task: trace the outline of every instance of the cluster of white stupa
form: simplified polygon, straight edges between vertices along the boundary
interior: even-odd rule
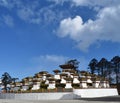
[[[25,91],[29,89],[34,90],[39,90],[41,87],[41,85],[46,85],[47,87],[45,88],[50,89],[54,89],[60,87],[62,85],[64,85],[64,87],[62,86],[63,88],[68,89],[77,88],[75,87],[80,88],[109,88],[109,84],[108,80],[104,79],[106,78],[101,78],[96,75],[91,74],[84,71],[82,71],[79,73],[75,70],[73,65],[69,64],[69,65],[67,64],[63,64],[65,65],[60,65],[60,66],[62,70],[63,71],[57,70],[59,69],[53,70],[54,74],[55,75],[50,74],[46,71],[42,71],[38,73],[37,73],[32,77],[27,77],[22,79],[22,81],[13,83],[10,84],[10,87],[12,91],[19,91],[17,90]]]

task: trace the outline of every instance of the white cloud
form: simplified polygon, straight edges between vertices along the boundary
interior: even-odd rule
[[[14,26],[14,22],[13,18],[9,15],[4,15],[3,18],[2,18],[4,23],[10,27],[13,27]]]
[[[57,4],[63,4],[65,2],[69,2],[73,5],[80,6],[94,6],[95,10],[99,10],[99,7],[95,7],[98,6],[105,6],[118,5],[120,2],[120,0],[109,0],[109,2],[106,0],[45,0],[53,3],[51,3],[52,4],[43,7],[38,4],[41,4],[41,1],[37,0],[29,2],[28,0],[0,0],[0,6],[2,6],[12,10],[13,8],[15,13],[16,12],[19,18],[27,22],[37,24],[41,23],[41,20],[43,23],[43,21],[47,23],[50,22],[56,21],[57,20],[59,21],[65,14],[65,11],[62,11],[58,10],[58,11],[54,9],[53,11],[53,9],[55,6],[53,2]],[[62,17],[61,16],[62,14]]]
[[[120,28],[119,30],[120,25],[120,19],[119,21],[120,13],[120,5],[116,6],[114,6],[103,8],[105,9],[100,10],[95,21],[91,20],[90,19],[84,23],[83,22],[82,18],[80,16],[76,16],[76,17],[72,19],[73,18],[67,18],[61,21],[57,32],[60,37],[64,37],[68,36],[69,37],[75,41],[77,42],[77,46],[83,51],[87,51],[90,46],[95,43],[95,42],[105,40],[103,41],[120,42]]]
[[[76,59],[80,62],[79,67],[80,70],[85,70],[86,69],[87,71],[87,67],[89,60],[88,60],[84,57],[80,56],[82,57],[79,57],[73,58],[60,55],[50,55],[46,54],[48,55],[43,55],[33,58],[31,62],[33,63],[31,64],[34,64],[32,68],[42,71],[40,70],[46,70],[50,72],[52,72],[52,70],[56,69],[60,69],[59,66],[60,65],[65,63],[69,60],[74,59]]]
[[[73,5],[80,6],[104,6],[102,7],[107,6],[118,5],[120,2],[120,0],[46,0],[50,2],[55,2],[57,4],[63,4],[65,2],[69,2]]]
[[[46,70],[52,72],[52,70],[59,68],[60,63],[61,64],[64,64],[68,59],[69,61],[69,57],[65,57],[60,55],[43,55],[33,58],[31,62],[32,62],[34,68],[36,68],[40,70]]]
[[[63,4],[64,2],[71,1],[69,0],[47,0],[47,1],[56,3],[57,4]]]
[[[28,5],[22,4],[22,5],[19,3],[21,5],[18,5],[16,6],[20,8],[17,8],[17,14],[19,18],[29,23],[38,24],[42,23],[47,24],[48,24],[54,21],[54,22],[62,18],[63,17],[62,13],[66,11],[59,11],[56,9],[54,9],[55,5],[51,4],[47,6],[40,7],[40,3],[39,0],[36,4],[36,2],[31,3],[33,4]]]
[[[80,30],[81,28],[82,30],[83,25],[82,27],[83,22],[81,17],[80,16],[76,16],[76,17],[72,19],[73,18],[68,18],[61,21],[59,31],[58,29],[58,33],[60,37],[64,37],[68,35],[71,36],[69,37],[76,40],[76,37]]]
[[[15,14],[16,12],[15,16],[16,15],[22,20],[28,23],[39,24],[42,22],[43,23],[47,23],[52,22],[60,18],[61,17],[61,13],[59,10],[59,15],[56,10],[53,10],[54,6],[55,5],[51,4],[46,6],[41,6],[41,2],[44,2],[42,1],[37,0],[29,2],[28,0],[23,1],[13,0],[1,0],[0,3],[0,7],[4,7],[8,9],[11,12],[13,9]]]
[[[118,0],[72,0],[73,3],[78,6],[105,6],[118,5],[116,4],[120,3],[120,1]]]
[[[23,7],[25,8],[18,9],[17,13],[20,18],[25,21],[28,22],[36,24],[39,24],[41,22],[41,18],[38,16],[34,10],[35,9],[33,9],[29,7]]]
[[[58,55],[42,55],[42,56],[34,58],[35,61],[38,62],[51,63],[58,63],[56,64],[60,63],[64,63],[68,58],[69,57],[66,57]]]
[[[10,5],[8,0],[0,0],[0,5],[5,7],[10,8],[13,6],[11,2]]]

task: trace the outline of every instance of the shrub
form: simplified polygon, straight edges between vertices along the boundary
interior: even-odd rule
[[[47,89],[48,85],[46,84],[42,84],[41,83],[40,88]]]
[[[56,84],[57,89],[59,87],[65,88],[65,84]]]
[[[78,84],[72,84],[72,87],[75,88],[79,88],[81,86]]]

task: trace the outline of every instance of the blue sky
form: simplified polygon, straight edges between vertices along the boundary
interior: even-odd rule
[[[42,70],[48,70],[51,74],[53,69],[60,69],[59,65],[64,63],[68,60],[72,59],[76,59],[80,62],[79,69],[82,70],[86,70],[89,62],[93,58],[100,60],[103,56],[109,60],[113,58],[112,57],[120,54],[120,19],[119,21],[120,13],[120,1],[118,0],[59,0],[0,0],[0,74],[1,76],[4,72],[8,72],[12,77],[16,77],[21,78],[28,76],[32,76],[36,73]]]

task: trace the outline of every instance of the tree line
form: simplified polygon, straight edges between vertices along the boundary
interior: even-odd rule
[[[116,84],[120,83],[120,56],[115,56],[109,61],[105,58],[101,58],[99,62],[96,58],[94,58],[89,62],[88,67],[88,71],[93,74],[97,74],[98,75],[106,78],[109,79],[111,85],[112,84]]]

